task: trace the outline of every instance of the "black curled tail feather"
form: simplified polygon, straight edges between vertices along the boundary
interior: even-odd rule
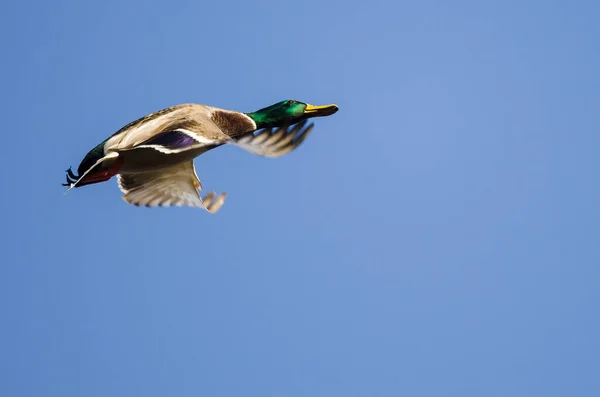
[[[62,186],[70,186],[74,184],[80,177],[73,172],[70,166],[65,172],[67,173],[66,178],[66,182],[68,183],[63,183]]]
[[[90,168],[95,165],[97,161],[101,159],[104,155],[104,145],[108,139],[107,139],[101,143],[88,152],[78,167],[77,171],[79,175],[78,175],[73,172],[71,167],[65,171],[67,173],[66,178],[67,184],[63,183],[62,186],[72,186],[76,181],[80,179],[80,175],[82,175]]]

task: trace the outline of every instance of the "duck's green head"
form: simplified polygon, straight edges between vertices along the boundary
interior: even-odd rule
[[[278,127],[295,124],[306,119],[314,117],[320,117],[332,115],[338,111],[338,107],[334,104],[321,106],[316,106],[293,100],[285,100],[247,115],[253,119],[257,125],[257,129],[264,128]]]

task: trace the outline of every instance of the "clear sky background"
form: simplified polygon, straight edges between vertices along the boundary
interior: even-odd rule
[[[600,4],[596,1],[287,1],[88,2],[59,0],[6,3],[0,17],[3,142],[0,290],[0,395],[5,397],[170,396],[352,397],[357,396],[600,396],[600,180],[600,50]],[[235,147],[220,148],[196,159],[196,169],[206,189],[230,193],[223,208],[215,216],[194,208],[146,209],[125,205],[114,180],[63,194],[64,169],[79,162],[89,149],[130,121],[158,109],[189,101],[242,111],[253,111],[286,98],[316,104],[337,103],[341,111],[317,122],[313,133],[300,149],[280,159],[259,158]]]

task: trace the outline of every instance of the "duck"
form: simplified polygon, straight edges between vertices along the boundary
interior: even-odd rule
[[[339,111],[336,104],[317,106],[294,100],[284,100],[254,112],[246,113],[193,103],[182,104],[166,108],[144,116],[126,125],[89,151],[78,166],[77,174],[70,168],[66,170],[66,194],[72,189],[108,181],[115,176],[124,201],[135,206],[156,207],[184,206],[204,209],[213,214],[222,207],[227,193],[216,194],[214,190],[203,196],[199,193],[204,190],[195,169],[193,159],[220,146],[228,144],[237,146],[255,155],[276,158],[292,151],[301,145],[315,125],[307,121],[312,118],[329,116]]]

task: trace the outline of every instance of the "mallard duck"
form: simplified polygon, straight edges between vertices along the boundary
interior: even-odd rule
[[[225,144],[233,144],[257,155],[272,157],[278,157],[295,149],[303,142],[313,128],[313,124],[307,124],[307,119],[331,115],[339,111],[336,105],[315,106],[293,100],[285,100],[251,113],[244,113],[198,104],[182,104],[161,110],[129,123],[91,150],[80,163],[77,176],[69,167],[66,179],[67,192],[73,188],[107,181],[116,175],[119,187],[126,202],[138,206],[186,206],[203,208],[212,213],[216,212],[223,204],[227,193],[218,195],[213,191],[203,197],[198,193],[203,189],[194,167],[193,159],[210,150]]]

